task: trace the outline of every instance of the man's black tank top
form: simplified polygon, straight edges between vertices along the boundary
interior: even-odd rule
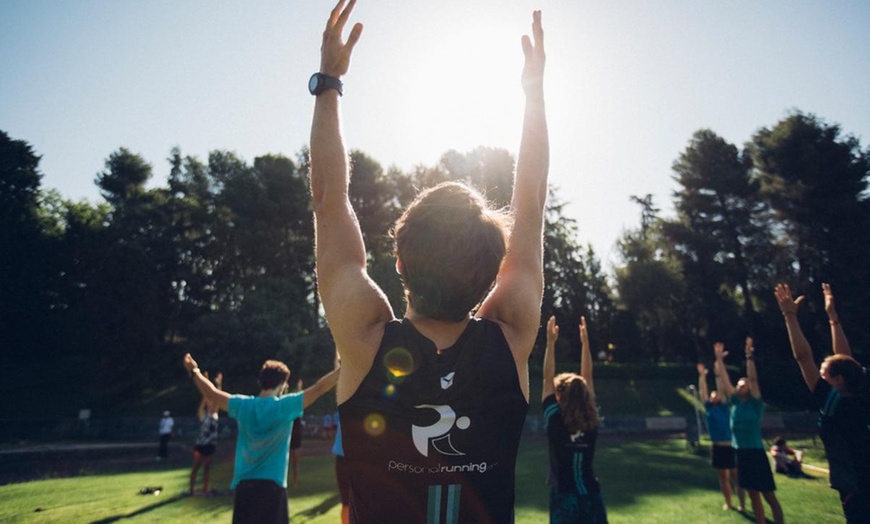
[[[472,319],[454,346],[438,352],[431,341],[419,333],[407,319],[389,322],[371,369],[353,396],[339,406],[346,460],[350,473],[350,521],[358,523],[423,523],[432,524],[513,522],[515,491],[515,466],[518,446],[528,407],[520,386],[513,357],[499,325],[484,319]]]

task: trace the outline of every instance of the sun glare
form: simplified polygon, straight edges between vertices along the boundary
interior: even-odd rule
[[[420,140],[430,143],[443,144],[442,150],[451,149],[463,150],[482,145],[516,148],[521,124],[523,101],[520,79],[523,63],[519,31],[515,26],[512,31],[500,26],[491,26],[484,28],[460,28],[436,42],[430,42],[415,50],[417,67],[408,74],[409,87],[397,102],[398,106],[405,109],[403,118],[409,118],[406,128],[417,136],[403,136],[402,140]]]

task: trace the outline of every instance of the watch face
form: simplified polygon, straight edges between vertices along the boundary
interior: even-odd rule
[[[317,72],[310,77],[308,88],[311,94],[318,95],[318,88],[320,84],[320,76]]]

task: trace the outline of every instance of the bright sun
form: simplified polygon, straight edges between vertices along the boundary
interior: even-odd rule
[[[395,118],[407,119],[404,128],[409,132],[401,137],[411,147],[417,141],[432,144],[441,144],[441,152],[451,149],[463,151],[480,145],[502,147],[515,151],[518,146],[524,101],[520,80],[523,62],[520,38],[522,29],[499,24],[486,27],[460,27],[437,41],[419,43],[413,47],[415,66],[407,75],[407,90],[398,90],[399,95],[396,104],[406,113]]]

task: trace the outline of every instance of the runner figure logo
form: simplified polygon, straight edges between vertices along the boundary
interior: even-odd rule
[[[471,423],[470,419],[465,416],[457,418],[456,413],[449,405],[435,405],[423,404],[414,407],[418,409],[433,409],[439,414],[439,420],[429,426],[422,426],[412,425],[412,439],[417,450],[425,457],[429,456],[429,445],[443,455],[456,456],[466,455],[455,448],[450,439],[450,431],[455,427],[461,430],[467,429]]]

